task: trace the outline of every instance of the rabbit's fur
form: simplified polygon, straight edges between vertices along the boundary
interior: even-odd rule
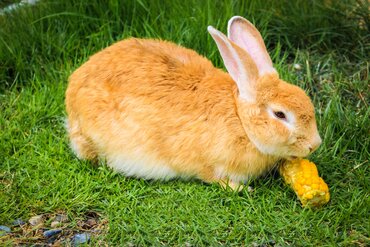
[[[229,22],[229,38],[213,28],[207,28],[217,44],[229,74],[214,67],[210,61],[193,51],[165,41],[132,38],[121,41],[94,55],[71,75],[66,95],[66,105],[68,116],[68,131],[72,147],[79,158],[93,160],[99,157],[104,157],[110,167],[126,175],[151,179],[168,179],[176,177],[196,177],[207,182],[220,182],[223,186],[227,183],[234,188],[251,177],[257,176],[271,168],[279,159],[306,156],[321,143],[317,130],[313,105],[302,89],[281,80],[273,67],[261,36],[255,27],[242,17],[233,17]],[[286,118],[279,119],[281,111]]]

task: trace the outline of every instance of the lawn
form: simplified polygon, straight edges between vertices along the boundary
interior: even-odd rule
[[[70,237],[77,233],[91,233],[91,245],[125,246],[163,245],[178,246],[362,246],[370,246],[370,185],[369,162],[370,143],[369,74],[370,42],[370,5],[366,0],[322,1],[217,1],[177,0],[79,1],[67,0],[63,1],[42,1],[32,6],[26,6],[0,16],[0,225],[10,226],[12,232],[0,237],[0,245],[55,243],[69,244]],[[125,177],[112,171],[101,162],[101,166],[78,160],[70,150],[64,127],[65,112],[64,99],[68,76],[94,53],[119,40],[133,36],[165,39],[195,50],[208,58],[218,67],[223,66],[215,44],[206,30],[209,24],[226,33],[227,20],[234,15],[241,15],[249,19],[261,30],[274,63],[282,78],[302,87],[309,93],[315,105],[319,130],[323,140],[321,147],[309,158],[318,165],[319,172],[330,187],[331,201],[325,206],[316,210],[302,208],[295,195],[274,171],[250,182],[254,191],[243,190],[240,194],[225,191],[217,185],[208,185],[196,180],[160,182]],[[59,227],[63,230],[56,239],[45,239],[42,234],[50,225],[56,215],[66,215],[69,219]],[[43,215],[44,224],[32,227],[29,223],[20,226],[12,226],[15,219],[27,221],[34,215]],[[85,224],[91,218],[96,220],[95,224]]]

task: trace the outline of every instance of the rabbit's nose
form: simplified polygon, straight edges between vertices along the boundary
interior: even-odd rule
[[[319,135],[317,135],[314,139],[310,146],[309,147],[310,153],[312,153],[314,151],[321,145],[322,141]]]

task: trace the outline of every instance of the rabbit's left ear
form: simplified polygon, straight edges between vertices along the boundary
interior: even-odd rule
[[[222,33],[211,26],[209,26],[208,31],[216,43],[217,46],[225,65],[225,66],[231,77],[237,85],[239,92],[239,97],[251,103],[256,103],[256,85],[258,78],[258,71],[256,66],[251,58],[246,51],[236,45],[231,41]]]
[[[261,35],[254,25],[244,18],[239,16],[234,16],[229,20],[228,25],[228,38],[248,53],[256,65],[260,76],[270,73],[277,73],[273,66],[272,61],[268,53],[262,37]]]

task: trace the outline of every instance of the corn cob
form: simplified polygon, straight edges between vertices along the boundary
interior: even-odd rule
[[[286,183],[290,185],[297,195],[303,206],[319,207],[325,204],[329,201],[330,197],[329,190],[327,185],[321,177],[319,177],[316,165],[308,160],[304,159],[297,159],[290,161],[286,161],[284,164],[280,165],[279,170]]]

